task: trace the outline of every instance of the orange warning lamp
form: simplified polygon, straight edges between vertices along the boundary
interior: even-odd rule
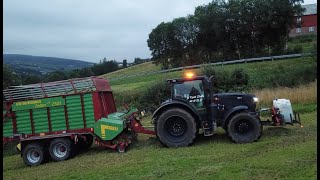
[[[185,72],[185,77],[189,79],[194,77],[194,73],[192,72],[187,72],[186,74]]]

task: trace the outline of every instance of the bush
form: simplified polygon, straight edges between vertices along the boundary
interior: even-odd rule
[[[306,35],[293,37],[289,38],[289,42],[298,43],[303,43],[310,42],[314,41],[317,37],[316,35],[312,34],[310,35]]]
[[[138,107],[139,105],[138,98],[139,100],[139,92],[132,92],[120,93],[114,92],[114,94],[115,104],[117,105],[117,109],[118,111],[122,111],[126,108],[124,108],[124,104],[131,105]]]
[[[170,97],[170,85],[164,80],[162,80],[152,85],[147,89],[143,91],[138,91],[122,93],[120,94],[116,93],[114,94],[115,98],[116,105],[118,106],[117,109],[122,110],[124,110],[124,104],[130,105],[134,106],[140,110],[144,110],[143,109],[147,111],[152,112],[164,101]]]
[[[171,92],[169,83],[168,83],[164,80],[160,80],[162,81],[159,81],[155,84],[150,87],[140,95],[138,101],[139,105],[139,108],[143,108],[148,110],[152,112],[164,101],[170,97],[170,92]]]
[[[317,60],[317,42],[314,42],[313,45],[312,54],[312,56],[316,62]]]
[[[317,65],[316,63],[312,63],[302,67],[298,67],[294,69],[291,69],[291,71],[278,69],[274,69],[274,73],[269,75],[268,81],[271,82],[272,87],[293,87],[297,86],[301,84],[305,84],[311,82],[312,82],[316,79],[317,75]]]
[[[296,44],[298,45],[294,45],[293,47],[287,49],[287,54],[291,54],[302,53],[303,52],[303,48],[301,44]]]
[[[234,84],[234,85],[239,86],[240,86],[248,85],[249,76],[248,75],[243,69],[235,69],[232,74],[231,77],[231,79]]]
[[[215,71],[215,69],[211,66],[204,66],[200,69],[201,74],[208,76],[208,77],[213,76],[212,82],[213,84],[213,88],[214,92],[218,93],[219,92],[229,92],[233,91],[236,92],[243,91],[248,89],[249,75],[242,69],[235,69],[234,71],[230,72],[225,70]]]

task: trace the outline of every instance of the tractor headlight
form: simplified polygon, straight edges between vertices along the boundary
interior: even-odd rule
[[[257,97],[253,97],[253,101],[256,102],[258,102],[258,98]]]

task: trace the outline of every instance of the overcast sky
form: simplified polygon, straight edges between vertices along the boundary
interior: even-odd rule
[[[93,0],[95,1],[86,0],[4,0],[4,31],[3,37],[4,39],[3,54],[22,54],[43,56],[67,58],[82,60],[96,63],[103,58],[112,59],[119,61],[126,59],[131,63],[135,57],[146,58],[151,58],[151,53],[147,45],[148,34],[160,23],[170,21],[175,18],[193,14],[195,7],[201,5],[211,2],[211,0]],[[316,0],[305,0],[303,4],[307,4],[316,3]]]

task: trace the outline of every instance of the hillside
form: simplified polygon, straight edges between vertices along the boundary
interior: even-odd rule
[[[27,72],[29,73],[36,74],[43,74],[54,71],[59,70],[69,70],[78,69],[90,66],[94,64],[89,62],[79,60],[60,58],[53,57],[33,56],[29,55],[13,54],[3,54],[3,62],[4,64],[8,64],[12,67],[15,72],[19,74],[23,74]]]
[[[309,66],[313,66],[312,62],[314,62],[313,58],[309,57],[303,57],[301,58],[288,59],[273,61],[268,61],[258,62],[239,64],[235,64],[219,66],[214,66],[214,69],[218,71],[231,71],[237,68],[242,68],[249,76],[249,85],[254,89],[258,89],[268,87],[273,83],[270,79],[276,78],[278,76],[285,76],[285,72],[291,72],[296,71],[297,75],[303,73],[304,68],[309,68]],[[103,75],[101,76],[111,80],[110,83],[113,90],[117,93],[119,93],[131,91],[144,90],[149,87],[154,83],[160,81],[164,81],[169,78],[175,78],[183,76],[183,71],[178,71],[159,74],[143,75],[139,75],[147,72],[158,71],[160,67],[150,63],[145,63],[135,66]],[[119,79],[112,79],[112,78],[125,76],[126,75],[137,75]],[[195,69],[194,71],[197,75],[201,75],[200,69]]]

